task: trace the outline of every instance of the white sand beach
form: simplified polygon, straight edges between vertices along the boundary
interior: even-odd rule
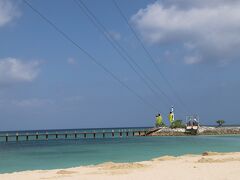
[[[187,155],[176,157],[170,156],[166,156],[147,161],[132,163],[114,163],[110,162],[94,166],[88,166],[64,169],[48,170],[43,170],[27,171],[5,174],[0,174],[0,180],[24,180],[47,179],[69,179],[73,180],[77,179],[86,180],[90,180],[94,179],[101,180],[120,180],[124,179],[125,180],[129,179],[134,180],[144,180],[146,179],[151,180],[155,179],[174,180],[193,180],[236,180],[240,179],[240,152],[232,153],[222,153],[208,152],[201,155]]]

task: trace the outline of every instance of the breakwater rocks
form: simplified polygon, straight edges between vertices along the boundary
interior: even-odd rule
[[[239,134],[240,136],[240,127],[216,127],[200,126],[198,130],[196,135],[234,135]],[[148,136],[181,136],[192,135],[188,133],[187,133],[185,129],[186,128],[174,128],[174,129],[166,127],[163,127],[153,132],[148,134]]]
[[[163,128],[160,128],[156,131],[150,134],[147,135],[152,136],[184,136],[188,134],[185,133],[185,129],[183,128],[174,128],[174,129],[166,127],[161,127]]]
[[[198,135],[229,135],[240,134],[240,127],[206,127],[202,126],[204,127],[200,127],[198,131]]]

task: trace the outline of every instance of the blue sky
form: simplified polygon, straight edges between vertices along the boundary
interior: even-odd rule
[[[139,126],[151,126],[154,122],[154,117],[157,112],[162,113],[165,122],[171,105],[175,106],[177,119],[185,119],[186,114],[198,113],[203,124],[213,124],[218,119],[223,119],[230,124],[239,124],[238,116],[240,81],[239,70],[240,24],[240,3],[234,0],[224,1],[186,0],[164,0],[154,1],[144,0],[132,1],[122,0],[117,2],[141,40],[154,58],[156,63],[187,107],[183,107],[167,83],[159,74],[119,13],[112,0],[99,1],[93,0],[88,1],[82,0],[106,28],[108,35],[116,40],[160,87],[174,102],[169,101],[163,96],[159,97],[152,93],[113,48],[105,38],[89,20],[72,0],[54,0],[50,1],[28,0],[32,5],[52,21],[82,47],[114,73],[123,82],[136,91],[139,95],[159,109],[158,112],[140,101],[139,99],[113,79],[100,68],[90,61],[88,57],[61,36],[57,32],[21,1],[0,0],[0,130],[62,128],[110,127]]]

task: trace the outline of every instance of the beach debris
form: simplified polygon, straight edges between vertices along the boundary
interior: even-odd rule
[[[223,153],[213,152],[209,151],[205,151],[207,152],[202,153],[202,156],[210,156],[219,155],[223,155]]]

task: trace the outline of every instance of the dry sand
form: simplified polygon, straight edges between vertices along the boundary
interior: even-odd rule
[[[73,180],[77,179],[86,180],[129,180],[127,179],[136,180],[154,180],[158,179],[169,180],[229,180],[240,180],[240,152],[234,153],[223,153],[207,152],[200,155],[186,155],[177,157],[167,156],[162,157],[147,161],[132,163],[114,163],[110,162],[94,166],[89,166],[65,169],[49,170],[44,170],[28,171],[6,174],[0,174],[0,180],[24,180],[47,179],[69,179]]]

